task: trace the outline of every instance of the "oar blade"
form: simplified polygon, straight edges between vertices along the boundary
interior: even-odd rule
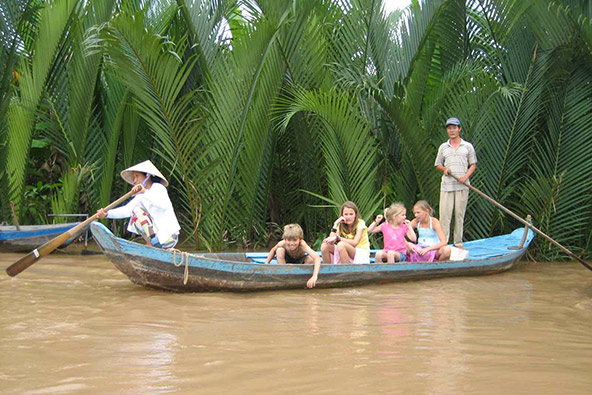
[[[39,259],[47,255],[48,255],[69,239],[71,236],[71,232],[65,232],[44,244],[40,247],[35,249],[8,267],[6,271],[9,276],[14,277],[26,269],[33,264]]]
[[[36,249],[23,257],[16,262],[9,266],[6,270],[6,272],[9,276],[13,277],[17,275],[33,264],[38,258],[35,254]]]
[[[26,269],[44,256],[48,255],[60,246],[71,237],[73,237],[93,221],[98,218],[98,214],[95,214],[68,231],[47,242],[40,247],[32,251],[24,257],[8,267],[6,271],[9,276],[14,277]],[[106,211],[117,206],[139,191],[139,189],[135,186],[127,193],[103,209]]]

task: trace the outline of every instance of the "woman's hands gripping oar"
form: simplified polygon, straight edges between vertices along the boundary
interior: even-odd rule
[[[95,213],[94,215],[67,231],[63,233],[39,247],[35,249],[19,260],[8,267],[6,271],[9,276],[15,276],[19,274],[44,256],[48,255],[70,238],[74,236],[93,221],[99,217]],[[131,191],[127,193],[106,207],[105,210],[106,211],[119,205],[137,192],[136,186],[134,186]]]
[[[576,255],[568,249],[553,239],[531,224],[525,220],[521,218],[516,214],[483,192],[469,184],[468,185],[466,181],[462,183],[481,196],[499,208],[506,213],[510,215],[555,245],[568,255],[583,265],[587,268],[592,271],[592,267],[585,261]],[[461,182],[458,177],[448,172],[447,176],[448,175]]]

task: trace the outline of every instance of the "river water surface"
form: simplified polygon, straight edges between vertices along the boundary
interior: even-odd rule
[[[507,273],[489,276],[441,279],[352,288],[248,293],[177,294],[147,289],[133,284],[103,256],[50,255],[15,278],[8,277],[3,270],[23,255],[0,253],[0,394],[141,393],[204,393],[429,394],[592,394],[592,273],[576,263],[522,263]]]

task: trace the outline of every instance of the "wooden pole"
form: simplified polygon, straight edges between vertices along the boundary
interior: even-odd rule
[[[17,231],[20,231],[20,228],[17,215],[16,216],[15,206],[13,201],[10,201],[11,210],[13,218],[14,223]]]
[[[462,183],[470,188],[470,189],[484,198],[499,208],[503,211],[530,228],[541,236],[555,245],[564,252],[571,257],[576,260],[587,268],[592,271],[592,266],[556,241],[534,226],[526,221],[510,210],[505,207],[501,204],[489,196],[478,189],[469,184],[466,181]],[[460,182],[458,177],[450,173],[447,174]]]

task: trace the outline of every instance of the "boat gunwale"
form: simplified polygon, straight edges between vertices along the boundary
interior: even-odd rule
[[[40,225],[26,225],[20,226],[21,230],[17,230],[15,225],[0,226],[0,242],[9,242],[19,240],[25,241],[29,239],[45,237],[66,232],[81,223],[77,222],[75,223],[54,224]]]

